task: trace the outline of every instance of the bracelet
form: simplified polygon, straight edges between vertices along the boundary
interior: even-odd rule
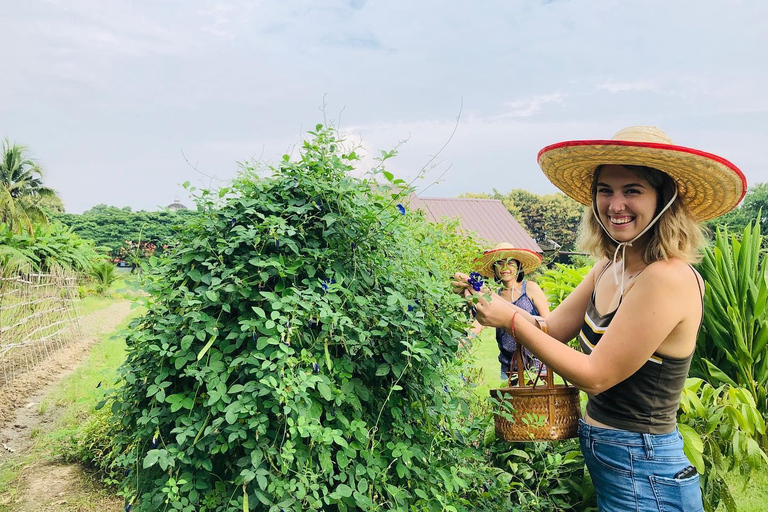
[[[539,329],[546,334],[548,334],[548,327],[546,321],[543,317],[539,316],[535,316],[534,318],[537,324]]]
[[[519,312],[515,310],[512,317],[510,322],[511,332],[510,332],[513,337],[516,341],[515,323],[515,319],[518,313]]]

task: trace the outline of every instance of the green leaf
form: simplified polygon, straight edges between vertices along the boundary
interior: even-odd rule
[[[352,488],[345,484],[339,484],[336,489],[336,492],[341,496],[345,498],[351,497],[353,492]]]

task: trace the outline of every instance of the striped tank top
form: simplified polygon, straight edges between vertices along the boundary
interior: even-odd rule
[[[664,434],[674,431],[676,424],[676,417],[681,395],[694,353],[684,358],[677,358],[655,353],[635,373],[623,381],[596,395],[589,395],[587,410],[588,415],[595,420],[611,427],[634,432],[654,434]],[[621,305],[621,297],[616,310],[601,316],[595,306],[595,292],[593,291],[579,336],[579,342],[583,352],[589,355],[597,345]],[[610,264],[610,262],[597,277],[598,281]],[[696,275],[697,283],[701,292],[699,280]]]

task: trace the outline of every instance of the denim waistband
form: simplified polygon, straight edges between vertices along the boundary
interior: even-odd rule
[[[681,437],[677,428],[672,432],[664,434],[650,434],[617,429],[606,428],[588,424],[583,419],[579,419],[578,432],[580,437],[608,442],[612,442],[619,443],[630,446],[647,446],[652,444],[657,446],[676,443],[680,441]]]

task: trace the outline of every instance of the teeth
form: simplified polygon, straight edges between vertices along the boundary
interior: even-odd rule
[[[632,218],[628,218],[616,219],[612,218],[611,221],[614,224],[625,224],[629,222],[631,222]]]

